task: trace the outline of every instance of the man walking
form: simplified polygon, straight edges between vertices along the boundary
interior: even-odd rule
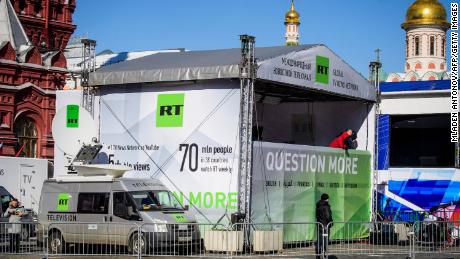
[[[27,211],[22,207],[19,206],[19,203],[17,199],[13,199],[9,204],[9,208],[5,211],[4,215],[5,217],[9,217],[9,223],[12,223],[11,226],[8,231],[10,235],[10,251],[14,253],[18,253],[19,252],[20,244],[20,239],[21,227],[22,227],[20,223],[22,219],[26,214],[27,216]]]
[[[315,252],[316,250],[317,259],[323,258],[326,251],[329,240],[329,227],[332,227],[333,222],[331,209],[329,203],[329,196],[327,193],[323,193],[320,200],[316,204],[316,221],[319,223],[317,229],[317,239]],[[328,231],[326,232],[327,236],[324,240],[323,233],[323,229],[325,229]]]

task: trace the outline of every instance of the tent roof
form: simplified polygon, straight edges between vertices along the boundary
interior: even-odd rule
[[[91,74],[90,83],[94,86],[135,83],[162,82],[227,78],[235,78],[239,77],[239,71],[238,67],[241,57],[241,50],[238,48],[228,49],[180,52],[176,53],[160,53],[104,67]],[[308,49],[317,45],[301,45],[299,46],[284,46],[256,48],[256,56],[259,61],[268,59],[292,52]]]
[[[29,40],[9,0],[0,0],[0,42],[4,41],[6,42],[10,42],[14,49],[18,50],[21,45],[29,45]]]
[[[241,49],[237,48],[230,49],[211,50],[195,51],[189,51],[174,53],[160,53],[151,55],[131,61],[124,62],[99,69],[96,73],[115,72],[145,70],[193,67],[208,67],[232,65],[238,65],[241,60]],[[288,46],[266,47],[256,48],[256,58],[260,61],[296,51],[308,49],[316,45],[301,45],[299,46]]]
[[[368,81],[325,46],[321,44],[307,44],[309,45],[290,46],[260,47],[255,49],[256,57],[259,67],[257,78],[277,83],[303,87],[350,97],[374,101],[375,95]],[[238,48],[228,49],[180,52],[174,53],[159,53],[101,68],[90,74],[90,84],[96,86],[164,82],[171,82],[214,79],[239,78],[239,65],[241,58],[241,50]],[[360,89],[353,92],[345,85],[338,87],[325,87],[314,82],[316,55],[323,55],[331,58],[331,65],[338,65],[344,69],[347,82],[359,85]],[[297,72],[309,74],[309,81],[299,79],[292,75],[273,75],[272,70],[278,67],[289,70],[297,76]],[[307,71],[305,66],[298,66],[299,62],[309,66]],[[283,62],[286,58],[290,60],[289,64]],[[332,78],[326,85],[332,86]],[[333,68],[328,72],[331,77]]]

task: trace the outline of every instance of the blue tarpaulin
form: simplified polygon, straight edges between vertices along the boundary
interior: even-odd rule
[[[378,157],[377,158],[377,170],[387,170],[389,167],[389,162],[390,128],[390,116],[387,114],[382,114],[378,116],[378,137],[377,141],[378,145],[377,150]]]
[[[451,85],[451,80],[434,80],[432,81],[416,81],[394,82],[384,82],[380,83],[380,88],[381,92],[390,92],[411,91],[415,91],[438,90],[446,90],[450,89]]]

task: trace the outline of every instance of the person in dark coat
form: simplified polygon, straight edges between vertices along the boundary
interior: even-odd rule
[[[19,253],[20,243],[20,238],[21,228],[20,221],[21,223],[23,217],[27,215],[27,211],[21,206],[20,205],[17,199],[13,199],[10,203],[8,209],[5,211],[4,216],[9,218],[9,223],[12,223],[8,231],[10,235],[10,244],[11,252]]]
[[[353,130],[351,129],[347,129],[335,138],[332,141],[329,145],[329,147],[334,148],[338,148],[347,149],[350,147],[347,147],[346,143],[346,139],[353,135]]]
[[[358,145],[357,140],[357,135],[355,131],[352,131],[352,134],[344,140],[345,148],[346,149],[357,149]]]
[[[332,212],[329,203],[329,196],[327,193],[323,193],[320,200],[316,204],[316,221],[319,223],[317,229],[317,239],[315,251],[318,259],[322,258],[321,255],[323,255],[326,251],[329,240],[329,228],[332,227],[333,221],[332,216]],[[327,227],[327,236],[325,241],[323,238],[323,230]]]

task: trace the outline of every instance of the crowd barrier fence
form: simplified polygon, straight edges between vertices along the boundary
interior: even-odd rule
[[[266,257],[309,257],[326,258],[330,255],[404,255],[413,259],[417,254],[460,256],[460,221],[428,221],[406,222],[397,221],[365,222],[335,222],[325,226],[319,222],[305,223],[239,223],[227,226],[218,224],[180,223],[144,223],[140,221],[133,223],[110,222],[100,223],[79,223],[73,222],[42,224],[37,222],[7,223],[0,223],[0,255],[39,255],[44,258],[68,256],[117,256],[142,258],[155,257],[201,257],[226,258],[259,256]]]

